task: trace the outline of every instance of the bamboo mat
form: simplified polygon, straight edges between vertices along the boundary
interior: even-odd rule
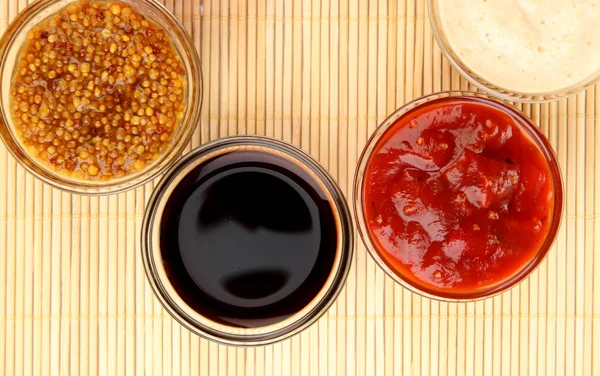
[[[153,184],[117,196],[92,198],[61,193],[33,178],[0,145],[0,271],[0,374],[7,375],[327,375],[555,375],[600,375],[600,121],[600,85],[570,99],[548,104],[522,106],[548,137],[558,154],[566,187],[566,212],[558,238],[546,261],[526,281],[503,295],[476,303],[448,304],[421,298],[396,285],[377,268],[359,241],[346,287],[335,304],[319,322],[300,335],[272,346],[246,349],[230,348],[205,341],[183,329],[164,311],[146,281],[139,250],[139,236],[145,203],[152,190]],[[424,0],[255,0],[167,0],[166,5],[179,17],[195,41],[203,62],[205,92],[202,119],[189,148],[219,137],[239,133],[264,134],[292,142],[312,154],[331,171],[349,198],[357,158],[368,137],[388,113],[415,97],[441,90],[471,88],[442,56],[431,34]],[[26,0],[0,0],[0,30],[26,5]]]

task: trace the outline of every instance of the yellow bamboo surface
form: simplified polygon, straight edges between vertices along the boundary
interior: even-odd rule
[[[523,283],[498,297],[467,304],[442,303],[417,296],[392,282],[371,260],[359,238],[346,288],[323,318],[302,334],[271,346],[244,349],[221,346],[188,333],[165,312],[146,281],[138,245],[143,213],[153,185],[110,197],[91,198],[63,193],[31,177],[0,145],[0,375],[389,375],[600,375],[600,100],[600,85],[572,98],[551,104],[520,106],[540,127],[558,153],[566,190],[565,216],[557,240],[545,262]],[[423,0],[168,0],[165,5],[177,15],[194,39],[203,63],[204,93],[202,119],[188,149],[219,137],[242,133],[268,135],[294,143],[321,161],[338,181],[350,201],[356,161],[367,139],[386,115],[417,96],[442,90],[471,88],[442,55],[433,38]],[[26,5],[28,0],[0,0],[0,32]]]

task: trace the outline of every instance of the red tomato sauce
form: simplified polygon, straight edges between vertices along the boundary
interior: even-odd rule
[[[493,102],[470,97],[454,97],[432,101],[405,114],[382,135],[367,163],[363,192],[364,212],[370,236],[382,258],[409,283],[427,292],[448,297],[464,297],[491,289],[506,282],[517,274],[536,256],[546,239],[551,225],[555,202],[553,177],[547,159],[529,134],[521,129],[523,120]]]

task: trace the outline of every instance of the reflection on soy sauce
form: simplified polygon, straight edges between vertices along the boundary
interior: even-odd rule
[[[300,187],[288,181],[285,176],[269,170],[262,166],[240,166],[228,174],[213,180],[203,193],[205,196],[197,218],[200,232],[205,227],[216,226],[235,221],[245,230],[256,230],[262,227],[279,232],[294,232],[311,231],[312,223],[312,216],[316,213],[311,213],[302,191],[297,191]]]
[[[290,274],[280,270],[268,270],[262,269],[234,274],[226,278],[223,284],[227,292],[242,299],[258,299],[267,297],[281,290],[286,284],[290,278]]]

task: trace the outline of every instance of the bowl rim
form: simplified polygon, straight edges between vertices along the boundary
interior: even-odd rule
[[[217,139],[197,147],[171,166],[154,189],[147,205],[142,223],[141,244],[142,259],[147,279],[160,303],[173,318],[190,331],[204,338],[222,344],[243,347],[260,346],[274,343],[290,337],[306,329],[321,317],[330,307],[337,298],[344,286],[352,263],[354,251],[354,233],[351,212],[341,189],[328,171],[314,158],[294,145],[272,137],[251,135],[236,135]],[[201,163],[224,153],[228,153],[245,146],[258,146],[261,150],[268,149],[281,155],[286,154],[304,165],[313,172],[315,181],[327,190],[332,200],[332,208],[338,216],[336,225],[340,240],[336,257],[327,280],[321,289],[305,307],[284,320],[261,327],[246,329],[218,323],[195,311],[180,298],[171,284],[158,257],[160,253],[159,238],[157,227],[161,218],[165,203],[180,180]]]
[[[438,16],[439,10],[437,5],[440,0],[427,0],[427,8],[428,16],[433,34],[437,44],[445,57],[456,70],[473,85],[477,88],[504,101],[511,101],[523,103],[543,103],[556,101],[570,97],[582,92],[594,85],[600,80],[600,69],[594,74],[589,77],[583,82],[573,84],[560,90],[536,93],[526,93],[495,85],[469,69],[459,55],[454,52],[447,40],[442,26]]]
[[[181,48],[174,42],[173,47],[183,60],[188,59],[191,70],[185,74],[188,89],[185,100],[194,102],[188,104],[178,131],[171,140],[169,147],[160,155],[158,159],[139,172],[102,182],[89,181],[67,177],[46,167],[42,163],[25,151],[21,141],[12,128],[10,111],[4,111],[9,105],[0,100],[0,136],[10,154],[27,172],[53,187],[68,193],[90,196],[112,195],[134,189],[152,180],[162,173],[179,158],[190,140],[198,124],[201,124],[201,111],[203,100],[203,79],[201,61],[194,42],[181,22],[166,6],[154,0],[114,0],[120,3],[131,6],[138,1],[153,10],[149,13],[143,10],[138,10],[153,23],[165,29],[171,38],[176,36]],[[49,7],[60,5],[55,12],[63,9],[70,4],[79,2],[82,0],[37,0],[27,6],[10,23],[0,39],[0,66],[4,66],[8,54],[18,37],[25,31],[29,32],[34,25],[30,25],[34,18]],[[0,82],[12,85],[12,77],[4,77],[3,69],[0,73]],[[173,26],[174,30],[169,31],[163,22],[158,22],[156,14]],[[50,17],[54,12],[45,16]]]
[[[510,290],[524,281],[544,261],[555,242],[562,223],[565,202],[563,195],[564,186],[562,174],[557,156],[549,142],[534,123],[521,111],[507,102],[479,92],[453,90],[434,93],[420,97],[400,107],[385,119],[372,134],[360,155],[354,177],[354,189],[353,212],[360,237],[373,261],[390,277],[397,283],[414,293],[427,298],[447,302],[469,302],[481,300],[496,296]],[[418,283],[411,282],[410,278],[405,278],[382,257],[375,242],[371,239],[371,235],[366,222],[363,207],[363,189],[366,169],[374,149],[383,135],[400,119],[408,113],[432,101],[446,98],[475,98],[493,103],[509,114],[519,117],[522,122],[517,125],[521,130],[529,135],[547,161],[553,182],[554,196],[554,202],[552,222],[544,242],[529,262],[522,265],[520,270],[507,280],[481,292],[468,295],[454,296],[450,294],[437,294],[434,290],[420,287]]]

